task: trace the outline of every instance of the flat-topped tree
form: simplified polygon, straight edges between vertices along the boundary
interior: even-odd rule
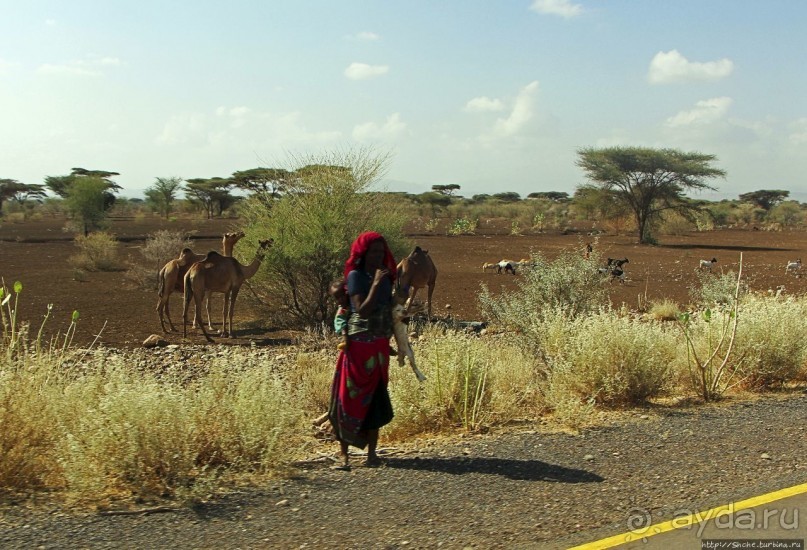
[[[28,200],[34,200],[41,202],[46,196],[43,185],[33,184],[25,184],[13,179],[0,179],[0,217],[2,217],[2,211],[3,203],[8,200],[13,200],[21,205]]]
[[[70,175],[58,176],[46,176],[44,185],[55,194],[65,199],[71,215],[83,225],[85,236],[91,230],[101,227],[106,217],[106,213],[114,206],[116,199],[115,193],[123,188],[116,183],[111,178],[120,174],[116,172],[101,170],[91,170],[79,167],[73,167]]]
[[[271,204],[284,191],[293,175],[287,170],[283,169],[259,167],[247,170],[234,172],[230,178],[235,187],[251,193],[259,200],[267,204]]]
[[[769,212],[774,207],[789,197],[790,192],[785,190],[760,190],[741,194],[739,196],[740,201],[753,204]]]
[[[215,215],[219,215],[234,202],[234,197],[230,194],[230,190],[233,186],[233,181],[228,178],[213,177],[208,179],[202,178],[194,178],[185,180],[187,183],[185,193],[190,201],[200,205],[204,208],[208,219],[212,219]]]
[[[637,224],[639,244],[651,244],[655,242],[652,231],[662,212],[672,210],[686,216],[699,207],[685,196],[685,192],[695,190],[716,189],[705,182],[713,177],[725,177],[726,172],[712,166],[716,156],[694,152],[684,152],[672,149],[658,149],[635,147],[612,147],[603,149],[589,148],[579,150],[577,165],[585,171],[588,178],[597,186],[605,190],[612,191],[614,196],[632,210]]]

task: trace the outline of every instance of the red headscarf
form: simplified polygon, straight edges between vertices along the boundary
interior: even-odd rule
[[[368,250],[372,243],[380,240],[383,243],[385,252],[384,256],[383,265],[388,271],[391,282],[394,283],[397,276],[397,266],[392,253],[383,236],[376,232],[369,231],[363,233],[358,236],[351,246],[350,255],[345,264],[344,275],[346,281],[350,272],[358,268]]]

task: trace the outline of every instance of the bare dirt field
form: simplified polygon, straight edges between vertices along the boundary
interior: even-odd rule
[[[495,293],[516,287],[519,276],[482,272],[481,264],[505,259],[518,260],[538,251],[553,259],[563,248],[583,249],[586,242],[593,241],[602,257],[628,258],[625,283],[610,283],[612,303],[637,308],[640,297],[649,301],[669,298],[683,305],[690,302],[690,288],[697,283],[698,260],[717,258],[716,272],[736,271],[741,253],[746,281],[753,290],[767,291],[783,285],[787,294],[807,293],[807,278],[784,273],[787,261],[802,257],[807,249],[807,231],[770,232],[738,229],[693,233],[683,236],[661,236],[659,246],[637,245],[635,235],[601,235],[596,238],[583,233],[511,236],[503,229],[488,226],[476,235],[454,237],[443,235],[410,234],[411,242],[429,251],[439,271],[434,298],[434,314],[462,320],[481,320],[476,296],[483,282]],[[49,303],[53,305],[48,334],[67,329],[73,309],[81,312],[76,343],[87,344],[100,334],[98,342],[111,347],[131,347],[139,345],[149,334],[162,332],[156,310],[157,292],[142,290],[126,278],[124,272],[90,272],[83,281],[76,281],[68,258],[77,252],[71,234],[61,231],[65,220],[53,219],[0,225],[0,275],[8,286],[18,279],[24,286],[19,303],[19,317],[37,329]],[[220,248],[221,233],[238,228],[238,220],[182,220],[171,223],[157,218],[113,220],[111,230],[121,241],[123,262],[138,261],[145,237],[159,229],[192,231],[193,249],[199,252]],[[242,291],[235,311],[236,337],[227,343],[268,345],[289,343],[294,335],[282,327],[268,326],[262,319],[261,309],[249,300],[249,290]],[[176,293],[171,297],[172,319],[181,322],[181,298]],[[220,323],[221,297],[213,296],[214,325]],[[195,343],[203,343],[201,333],[188,338]],[[169,335],[171,343],[181,343],[181,336]],[[236,255],[252,256],[236,247]]]

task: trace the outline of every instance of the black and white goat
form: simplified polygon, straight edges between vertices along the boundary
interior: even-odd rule
[[[504,271],[505,274],[509,272],[514,275],[516,274],[516,266],[519,265],[518,263],[510,260],[502,260],[497,263],[497,273],[500,274]]]
[[[714,257],[710,260],[705,260],[701,259],[699,264],[699,268],[701,269],[705,269],[711,271],[712,271],[712,268],[716,265],[717,261],[718,260]]]

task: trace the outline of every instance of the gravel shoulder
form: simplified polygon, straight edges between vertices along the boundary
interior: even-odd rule
[[[503,432],[386,448],[387,463],[379,468],[360,467],[358,456],[351,472],[331,471],[326,460],[312,460],[293,478],[262,487],[245,489],[197,507],[161,512],[109,516],[54,506],[3,506],[0,510],[0,547],[5,549],[40,548],[321,548],[561,548],[628,531],[628,517],[650,513],[653,522],[666,521],[682,510],[701,510],[807,481],[807,394],[795,393],[688,407],[651,407],[615,415],[607,424],[575,434],[549,433],[543,429],[512,428]],[[321,452],[333,452],[335,444],[322,444]]]

